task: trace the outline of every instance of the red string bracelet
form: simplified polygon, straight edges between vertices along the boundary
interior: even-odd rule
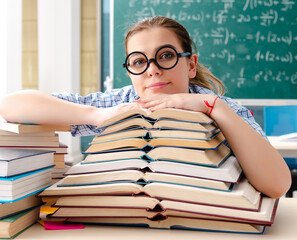
[[[214,100],[213,105],[210,105],[207,100],[204,100],[205,105],[210,108],[211,108],[211,109],[208,115],[210,115],[215,105],[215,103],[218,98],[218,95]]]

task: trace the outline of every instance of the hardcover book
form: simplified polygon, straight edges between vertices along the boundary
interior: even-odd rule
[[[221,165],[227,158],[231,154],[231,150],[224,144],[221,144],[217,149],[211,150],[203,150],[186,148],[176,147],[158,147],[154,148],[147,152],[144,152],[140,150],[136,150],[124,151],[126,150],[100,152],[92,154],[87,155],[83,162],[85,164],[118,160],[141,159],[151,161],[171,161],[175,162],[188,163],[213,167],[217,167]]]
[[[103,184],[115,182],[117,183],[122,182],[136,182],[140,183],[145,184],[153,182],[159,182],[177,184],[188,186],[205,188],[214,189],[225,191],[229,191],[233,185],[230,182],[218,181],[207,179],[200,178],[196,177],[191,177],[174,174],[161,173],[153,172],[144,172],[137,170],[118,170],[116,171],[105,172],[99,173],[87,174],[73,175],[69,175],[61,180],[58,186],[81,186],[88,185]]]
[[[104,127],[117,124],[124,121],[127,121],[127,119],[141,118],[153,123],[163,120],[175,120],[192,123],[206,124],[206,125],[210,124],[214,122],[209,116],[201,112],[197,112],[179,109],[172,108],[168,108],[166,109],[162,109],[152,112],[146,109],[135,109],[124,112],[114,117],[109,119],[102,123],[101,127]]]
[[[240,233],[251,234],[261,234],[265,231],[265,226],[261,225],[240,222],[219,220],[205,219],[194,218],[178,217],[169,216],[165,218],[155,218],[151,219],[144,217],[134,217],[106,218],[108,217],[100,218],[68,218],[66,222],[92,223],[107,225],[137,226],[141,226],[145,227],[161,229],[173,229],[194,230],[222,232]]]
[[[152,148],[162,146],[171,146],[188,148],[201,149],[216,149],[223,143],[225,139],[221,132],[214,138],[206,141],[202,140],[193,139],[173,138],[155,138],[148,141],[144,139],[140,138],[132,138],[122,139],[111,141],[99,143],[93,140],[90,146],[86,151],[86,153],[92,153],[114,149],[129,148],[135,148],[142,149],[146,147]]]
[[[187,186],[183,186],[176,184],[154,182],[144,185],[136,183],[116,183],[81,186],[59,187],[59,182],[46,189],[38,195],[41,197],[56,196],[89,195],[142,195],[144,194],[154,198],[172,200],[195,203],[219,206],[223,206],[233,208],[243,209],[258,210],[260,206],[261,200],[260,192],[256,191],[249,183],[246,179],[244,179],[237,184],[236,183],[230,192],[220,191]]]
[[[50,125],[46,125],[28,124],[18,123],[4,122],[0,122],[0,130],[6,131],[14,133],[22,134],[23,133],[33,133],[42,132],[61,131],[70,131],[70,126],[64,126]]]
[[[30,195],[34,193],[38,192],[51,185],[51,175],[52,167],[48,167],[43,169],[30,172],[23,174],[17,175],[13,177],[8,177],[0,178],[0,202],[4,203],[7,202],[12,202],[17,201]]]
[[[49,151],[31,150],[14,149],[6,148],[0,148],[0,177],[8,177],[40,169],[54,165],[54,152]]]
[[[239,221],[265,225],[271,225],[274,220],[276,210],[278,203],[278,199],[272,199],[264,196],[259,211],[247,211],[239,209],[214,206],[210,205],[196,204],[178,201],[168,200],[159,200],[154,198],[144,197],[122,196],[94,196],[90,197],[82,196],[69,196],[59,198],[53,207],[59,207],[54,213],[49,216],[51,218],[58,217],[56,218],[81,217],[141,217],[154,218],[158,216],[168,216],[183,217],[198,218],[213,219],[231,221]]]
[[[0,220],[0,238],[11,239],[15,237],[25,230],[37,221],[39,216],[39,207],[33,209],[17,214],[11,216]]]
[[[147,171],[163,173],[179,175],[192,177],[196,177],[235,183],[241,178],[242,170],[237,160],[234,156],[230,156],[218,167],[210,167],[190,164],[184,163],[180,163],[169,161],[155,161],[149,162],[145,160],[139,159],[124,160],[104,162],[89,164],[84,164],[80,163],[73,166],[67,171],[65,175],[71,175],[89,173],[93,173],[113,171],[120,170],[143,170],[148,169]]]

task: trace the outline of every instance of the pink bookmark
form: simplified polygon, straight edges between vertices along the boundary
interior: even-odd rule
[[[66,223],[62,221],[44,221],[44,228],[47,230],[61,230],[78,229],[84,229],[84,225],[83,224],[71,223]]]

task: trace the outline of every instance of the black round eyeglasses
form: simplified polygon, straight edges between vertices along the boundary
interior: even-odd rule
[[[162,46],[157,50],[155,54],[155,58],[148,59],[146,55],[144,53],[137,51],[131,53],[126,57],[125,62],[122,66],[127,69],[129,73],[136,75],[140,75],[144,73],[148,68],[150,63],[154,62],[159,68],[167,70],[174,68],[177,64],[179,60],[180,57],[184,57],[192,54],[189,52],[179,53],[171,46]]]

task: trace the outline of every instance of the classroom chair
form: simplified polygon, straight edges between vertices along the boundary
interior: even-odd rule
[[[287,105],[285,106],[268,106],[264,107],[264,129],[267,136],[278,136],[295,132],[297,132],[297,105]],[[297,154],[295,158],[284,158],[289,167],[291,171],[292,179],[292,183],[291,187],[287,193],[285,197],[292,197],[293,191],[297,191]]]

